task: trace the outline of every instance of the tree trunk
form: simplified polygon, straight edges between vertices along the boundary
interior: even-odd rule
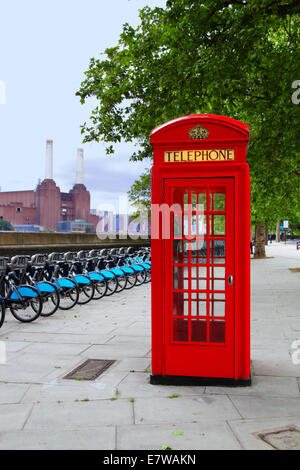
[[[265,245],[268,245],[268,238],[269,232],[267,227],[265,227]]]
[[[254,258],[262,258],[266,257],[265,248],[265,233],[266,233],[264,225],[260,224],[258,224],[256,230],[256,234],[255,249]]]
[[[280,242],[280,222],[281,221],[277,222],[276,227],[276,242]]]

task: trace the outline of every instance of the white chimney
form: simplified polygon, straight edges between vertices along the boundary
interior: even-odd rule
[[[53,141],[51,140],[46,140],[46,153],[45,172],[45,179],[53,179]]]
[[[76,184],[84,184],[84,172],[83,167],[84,151],[82,148],[78,148],[77,151],[77,163],[76,180]]]

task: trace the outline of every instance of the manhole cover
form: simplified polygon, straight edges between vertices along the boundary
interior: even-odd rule
[[[283,427],[282,428],[272,429],[267,431],[263,431],[255,434],[255,436],[259,438],[270,445],[275,449],[280,450],[300,450],[300,429],[294,425]]]
[[[71,371],[63,377],[64,379],[87,380],[95,380],[99,376],[113,364],[115,360],[90,359],[89,359],[87,360]]]

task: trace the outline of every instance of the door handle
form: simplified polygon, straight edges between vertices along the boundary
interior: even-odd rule
[[[233,285],[234,280],[234,276],[233,275],[229,275],[228,278],[228,285]]]

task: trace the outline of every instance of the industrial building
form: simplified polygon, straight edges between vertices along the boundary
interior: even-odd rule
[[[83,162],[84,158],[83,149],[77,149],[77,163],[76,182],[73,187],[69,192],[62,192],[53,179],[53,140],[46,140],[46,162],[45,179],[37,184],[36,189],[24,191],[14,191],[0,192],[0,219],[7,220],[18,230],[22,230],[27,231],[26,228],[34,227],[35,232],[37,225],[41,230],[66,231],[78,230],[82,231],[95,232],[98,221],[98,216],[91,214],[90,205],[90,193],[84,185],[84,175]]]

